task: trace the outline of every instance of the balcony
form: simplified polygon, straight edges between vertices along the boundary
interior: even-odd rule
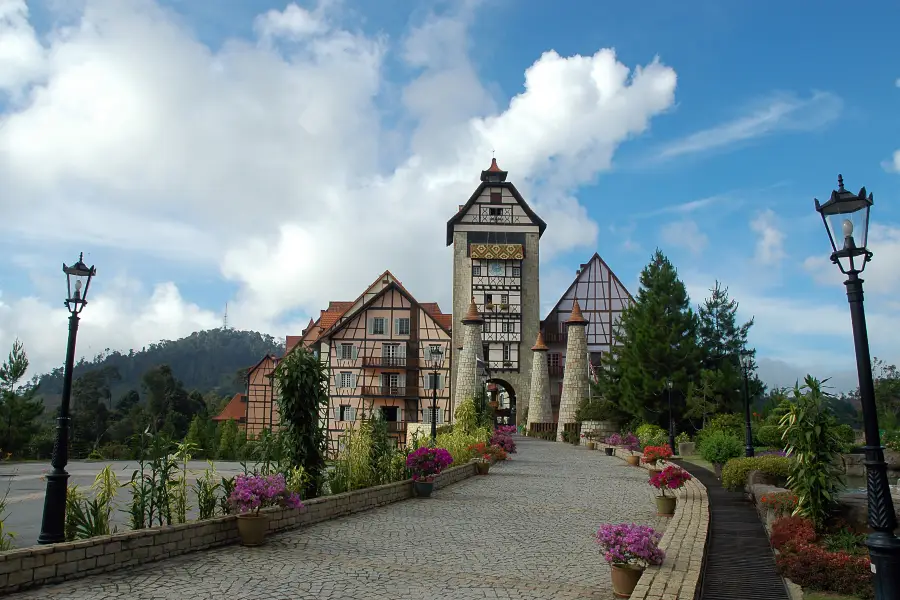
[[[407,421],[387,421],[386,423],[388,432],[389,434],[398,435],[405,435],[407,430]]]
[[[363,368],[390,368],[415,369],[419,368],[418,359],[410,357],[396,357],[377,356],[373,357],[363,357]]]
[[[551,331],[546,331],[543,336],[545,343],[551,344],[558,343],[567,343],[567,332]]]
[[[418,397],[418,387],[382,386],[364,386],[362,389],[363,396],[376,397],[411,398]]]
[[[564,365],[555,364],[557,365],[548,365],[548,372],[549,376],[554,377],[562,377],[564,374]]]

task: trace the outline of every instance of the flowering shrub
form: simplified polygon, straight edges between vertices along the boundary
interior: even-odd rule
[[[864,556],[853,556],[845,552],[831,552],[818,545],[790,542],[775,560],[781,574],[805,588],[849,595],[867,600],[874,597],[874,593],[869,558]]]
[[[428,481],[448,467],[452,464],[453,459],[447,449],[441,448],[421,447],[409,454],[406,463],[407,468],[412,472],[412,479],[417,481],[422,480]]]
[[[661,460],[671,458],[673,454],[671,448],[667,445],[660,446],[648,446],[644,448],[644,454],[641,460],[643,464],[656,465]]]
[[[797,505],[798,499],[797,495],[789,491],[781,492],[769,492],[760,497],[760,502],[769,509],[773,510],[777,515],[786,514],[791,514]]]
[[[507,453],[503,448],[497,445],[489,445],[483,442],[479,442],[468,447],[468,450],[472,452],[473,454],[486,460],[492,459],[496,461],[500,461],[507,460]]]
[[[268,476],[248,475],[238,475],[235,480],[234,488],[229,498],[229,503],[238,513],[247,513],[251,512],[258,514],[261,508],[276,506],[299,508],[303,506],[298,494],[288,490],[283,474],[277,474]]]
[[[800,517],[789,516],[776,519],[772,524],[772,528],[770,539],[773,547],[778,550],[782,550],[786,544],[791,542],[805,544],[810,544],[815,540],[816,536],[815,530],[813,524],[810,520]]]
[[[624,444],[623,437],[618,433],[614,433],[606,438],[605,442],[610,445],[615,446],[620,446]]]
[[[512,435],[517,433],[517,427],[513,425],[501,425],[497,427],[495,431],[499,433],[508,435]]]
[[[622,447],[623,446],[632,453],[636,452],[641,450],[641,445],[639,440],[637,436],[630,432],[624,436],[622,443]]]
[[[606,561],[614,565],[632,565],[644,568],[648,566],[662,564],[666,554],[658,546],[662,536],[650,527],[633,524],[603,524],[595,536],[596,542],[600,547]]]
[[[516,453],[516,445],[513,439],[508,435],[496,431],[490,439],[490,445],[494,446],[495,445],[500,447],[505,451],[509,453]]]
[[[686,482],[692,479],[691,475],[687,471],[675,466],[669,466],[650,477],[649,484],[662,492],[662,496],[666,496],[666,490],[677,490],[684,486]]]

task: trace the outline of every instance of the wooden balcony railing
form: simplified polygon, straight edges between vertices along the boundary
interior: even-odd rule
[[[382,386],[365,386],[361,389],[364,396],[377,397],[398,397],[402,398],[413,397],[418,397],[418,388],[414,387]]]
[[[567,343],[567,332],[550,331],[546,331],[543,335],[545,343],[551,344],[554,343]]]
[[[363,357],[363,367],[368,368],[389,368],[418,369],[419,367],[417,358],[407,357],[392,357],[377,356],[373,357]]]

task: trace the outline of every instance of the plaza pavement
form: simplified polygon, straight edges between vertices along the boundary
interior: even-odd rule
[[[9,595],[10,600],[131,600],[199,600],[227,598],[233,600],[353,599],[357,600],[506,599],[613,599],[608,568],[591,536],[603,522],[634,522],[664,528],[664,520],[655,516],[654,490],[647,485],[646,470],[630,467],[620,459],[566,444],[516,437],[520,451],[511,460],[494,466],[487,477],[474,477],[435,492],[430,499],[413,499],[273,536],[260,548],[233,546],[187,555],[134,568]]]

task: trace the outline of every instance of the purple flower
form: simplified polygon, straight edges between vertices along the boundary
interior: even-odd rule
[[[595,536],[596,541],[600,548],[606,561],[615,565],[633,565],[643,567],[662,564],[666,554],[658,546],[662,536],[650,527],[633,524],[606,524],[602,525]]]
[[[490,440],[489,445],[495,446],[493,445],[499,446],[505,451],[509,453],[516,453],[516,445],[514,441],[510,436],[498,431],[494,433]]]
[[[266,476],[256,475],[238,475],[235,481],[235,486],[229,498],[229,503],[240,513],[254,512],[258,514],[259,509],[274,506],[279,506],[291,508],[301,508],[303,505],[298,494],[292,492],[287,489],[284,476],[280,474]]]
[[[606,438],[606,443],[613,446],[620,446],[624,444],[622,436],[618,433],[614,433]]]
[[[426,479],[434,477],[452,464],[453,459],[449,452],[443,448],[421,447],[407,455],[406,467],[411,470],[413,480]]]

